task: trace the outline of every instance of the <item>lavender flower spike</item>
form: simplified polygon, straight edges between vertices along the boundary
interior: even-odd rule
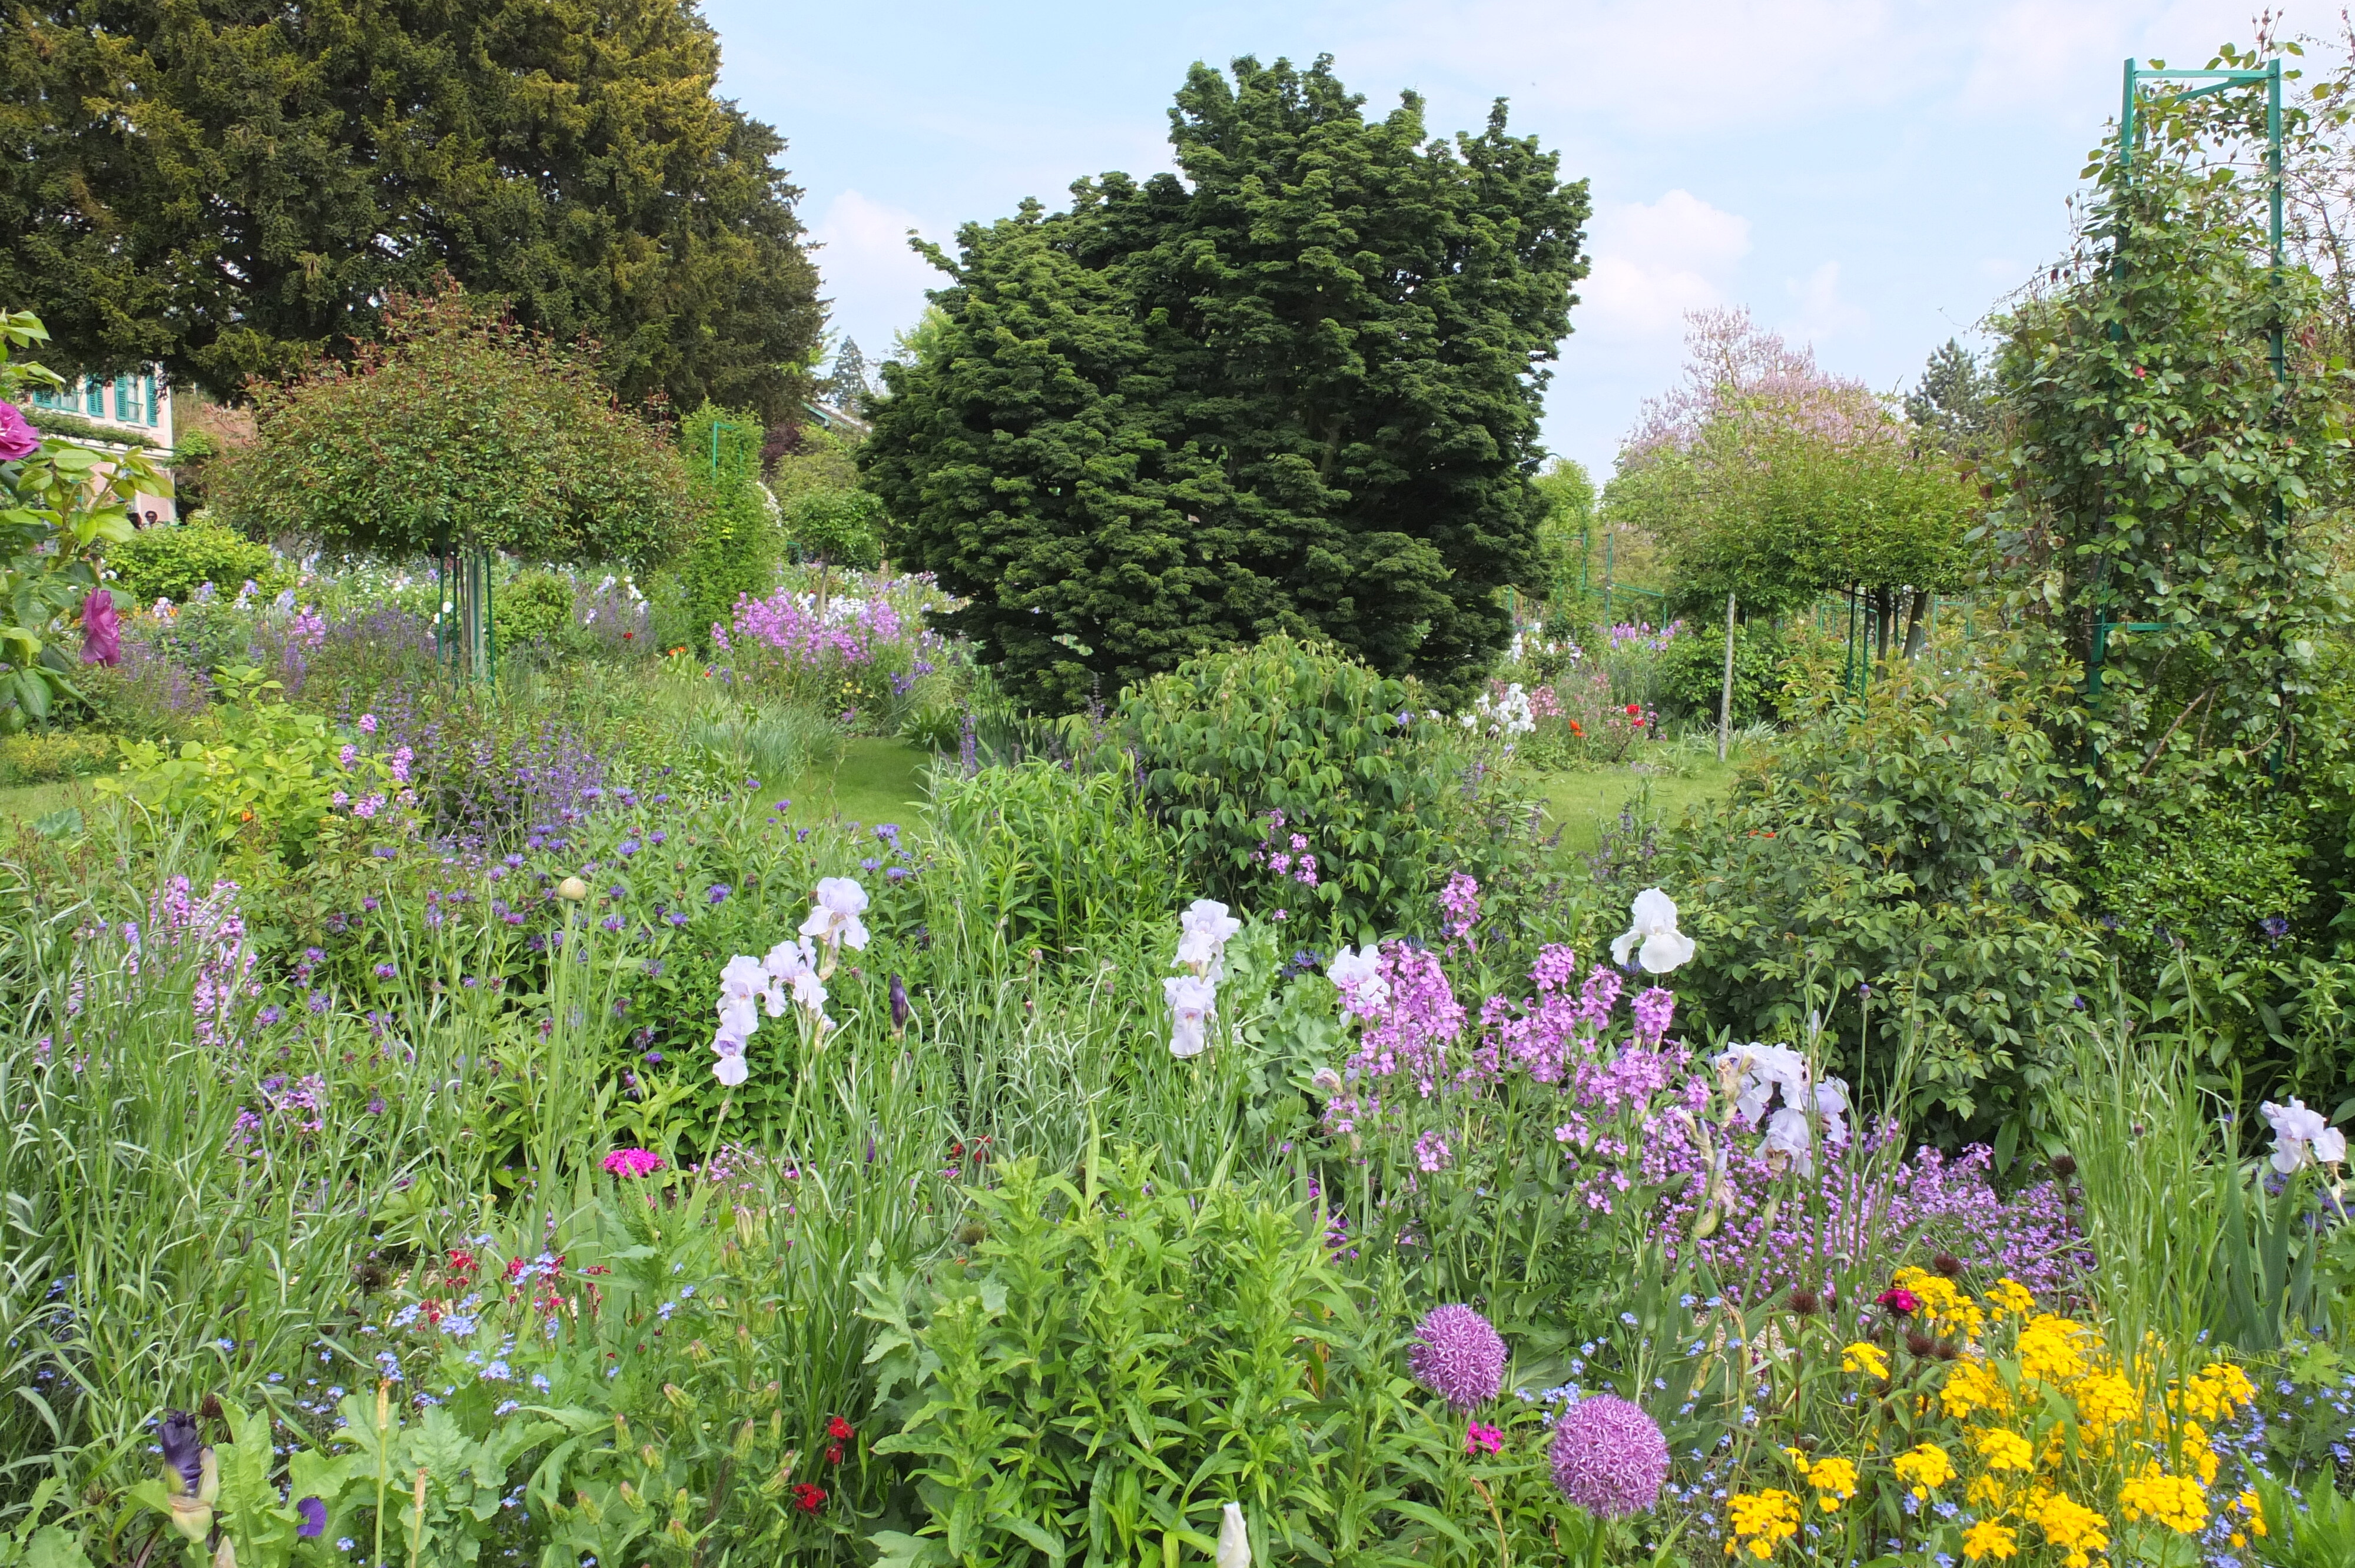
[[[1502,1387],[1508,1351],[1504,1340],[1488,1320],[1469,1307],[1452,1303],[1433,1308],[1417,1326],[1417,1343],[1408,1351],[1409,1371],[1423,1386],[1444,1399],[1453,1408],[1466,1410],[1497,1398]]]

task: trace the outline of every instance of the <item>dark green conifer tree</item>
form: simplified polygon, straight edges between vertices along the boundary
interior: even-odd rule
[[[912,363],[891,365],[861,465],[908,536],[914,560],[970,602],[954,618],[1026,700],[1071,708],[1209,646],[1252,641],[1275,631],[1329,639],[1388,673],[1421,675],[1448,692],[1508,635],[1497,588],[1538,578],[1537,422],[1547,363],[1567,330],[1588,204],[1584,184],[1560,181],[1557,156],[1508,133],[1501,101],[1482,133],[1427,140],[1419,99],[1371,122],[1322,59],[1307,71],[1241,58],[1228,78],[1195,66],[1170,115],[1179,175],[1081,180],[1062,213],[1028,201],[1016,217],[960,231],[937,321]]]

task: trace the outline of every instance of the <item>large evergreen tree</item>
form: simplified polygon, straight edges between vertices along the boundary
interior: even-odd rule
[[[775,413],[787,408],[822,317],[775,132],[714,95],[719,40],[688,0],[48,0],[16,9],[0,34],[0,297],[41,310],[60,344],[100,371],[150,357],[217,390],[293,370],[321,350],[373,332],[380,303],[395,291],[426,290],[445,271],[474,292],[506,295],[523,324],[558,337],[598,339],[604,378],[628,400],[662,391],[684,408],[714,398]]]
[[[1018,217],[961,230],[958,259],[931,253],[953,279],[911,364],[892,365],[861,464],[907,532],[916,560],[969,602],[954,618],[1027,700],[1065,707],[1164,669],[1199,649],[1283,632],[1329,638],[1384,671],[1458,684],[1508,633],[1496,588],[1537,576],[1536,429],[1546,363],[1567,331],[1588,205],[1584,184],[1559,181],[1557,155],[1508,133],[1501,101],[1482,133],[1427,142],[1418,98],[1371,122],[1322,59],[1307,71],[1242,58],[1228,79],[1197,64],[1170,114],[1179,175],[1081,180],[1067,212],[1026,203]]]

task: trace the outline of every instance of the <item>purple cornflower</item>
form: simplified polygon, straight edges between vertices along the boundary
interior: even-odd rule
[[[2263,918],[2259,923],[2260,931],[2273,943],[2277,943],[2288,936],[2289,923],[2286,916],[2277,914]]]
[[[1504,1340],[1486,1318],[1467,1306],[1450,1304],[1433,1308],[1422,1320],[1408,1356],[1409,1368],[1417,1382],[1457,1409],[1467,1409],[1495,1399],[1501,1391],[1508,1352]]]
[[[1618,1518],[1650,1510],[1657,1503],[1669,1467],[1667,1445],[1658,1425],[1640,1407],[1614,1395],[1597,1393],[1572,1404],[1557,1425],[1550,1462],[1556,1484],[1566,1499],[1601,1518]]]
[[[395,978],[397,973],[396,966],[389,962],[383,962],[375,966],[374,973],[378,980],[389,980]]]
[[[723,902],[730,896],[732,890],[730,885],[720,884],[711,885],[707,891],[707,897],[709,904],[716,906]]]
[[[308,1009],[314,1015],[324,1014],[328,1011],[330,1001],[329,993],[325,991],[313,991],[308,997]]]

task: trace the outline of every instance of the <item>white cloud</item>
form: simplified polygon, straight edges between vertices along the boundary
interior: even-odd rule
[[[1840,291],[1841,263],[1829,260],[1817,266],[1805,281],[1786,280],[1785,290],[1796,303],[1798,313],[1788,335],[1813,344],[1864,331],[1871,321],[1867,313],[1842,298]]]
[[[913,323],[924,307],[924,291],[943,286],[945,277],[909,248],[908,234],[922,227],[914,213],[875,201],[852,188],[836,196],[812,228],[824,296],[832,302],[831,321],[835,329],[858,340],[870,363],[890,352],[890,333]]]
[[[1750,220],[1713,207],[1683,189],[1672,189],[1655,203],[1607,206],[1598,210],[1593,222],[1593,270],[1580,289],[1582,303],[1573,319],[1580,331],[1608,339],[1674,337],[1681,333],[1684,312],[1724,302],[1726,287],[1737,264],[1751,249]]]

